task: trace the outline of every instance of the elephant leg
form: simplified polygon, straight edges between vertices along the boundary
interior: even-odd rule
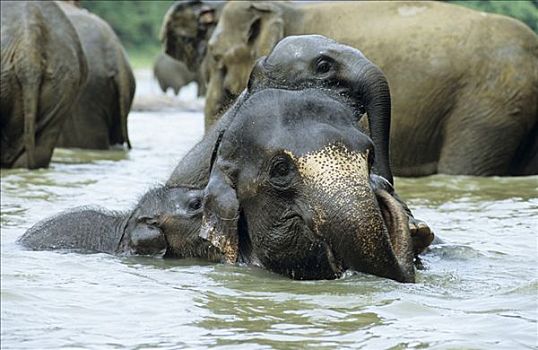
[[[207,92],[205,105],[204,109],[205,121],[205,130],[207,131],[218,119],[219,106],[222,99],[223,92],[221,91],[222,85],[222,78],[220,72],[216,72],[212,74],[207,87]]]
[[[61,99],[51,106],[50,109],[41,110],[38,112],[39,118],[36,124],[35,155],[35,163],[37,167],[47,167],[49,164],[55,147],[64,123],[70,112],[70,106],[65,99],[71,99],[71,96],[62,95]],[[26,163],[26,151],[20,154],[14,164],[14,167],[24,167]],[[41,98],[40,103],[40,107],[44,105],[45,99]],[[48,100],[48,104],[52,103]]]
[[[512,118],[508,111],[498,108],[494,108],[495,104],[483,100],[473,105],[471,112],[468,104],[463,108],[457,106],[451,114],[447,116],[447,123],[444,132],[444,139],[438,165],[438,173],[460,175],[490,176],[499,175],[508,175],[510,171],[510,165],[521,138],[525,134],[524,126],[518,124],[516,118]]]

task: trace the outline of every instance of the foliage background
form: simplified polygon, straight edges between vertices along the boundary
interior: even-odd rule
[[[105,1],[97,0],[82,0],[81,5],[106,20],[113,28],[126,48],[134,67],[149,66],[160,49],[159,32],[164,15],[173,2],[162,0],[155,1],[143,0]],[[503,14],[514,17],[524,22],[538,34],[538,0],[504,1],[491,0],[473,1],[456,0],[447,2],[461,5],[483,11]]]

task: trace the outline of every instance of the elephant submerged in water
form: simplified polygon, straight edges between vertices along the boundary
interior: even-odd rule
[[[1,168],[25,167],[30,169],[48,166],[63,126],[88,76],[88,66],[85,55],[75,28],[56,2],[12,1],[1,1],[1,78],[0,82]]]
[[[219,134],[212,148],[207,186],[203,191],[186,186],[165,186],[147,193],[132,212],[120,214],[84,209],[61,214],[31,228],[21,239],[21,244],[34,249],[71,249],[123,253],[205,258],[214,261],[237,262],[255,265],[297,279],[333,279],[350,269],[407,282],[414,281],[413,259],[417,253],[417,246],[410,233],[406,209],[385,189],[385,183],[371,173],[375,145],[359,128],[355,111],[344,97],[322,89],[307,89],[295,91],[278,89],[263,89],[252,94],[233,109],[234,117],[228,128]],[[429,244],[428,237],[423,237],[421,249]]]
[[[81,207],[61,213],[38,223],[28,230],[19,240],[22,245],[32,250],[64,250],[129,255],[145,255],[184,258],[195,257],[202,257],[211,261],[219,261],[223,258],[209,243],[198,236],[202,215],[201,205],[203,196],[203,190],[186,187],[161,186],[147,192],[139,201],[133,210],[126,212],[113,212],[100,208]]]
[[[377,145],[361,132],[358,121],[363,117],[361,107],[370,112],[373,126],[378,119],[386,123],[386,110],[390,112],[390,95],[388,89],[374,89],[374,82],[368,82],[369,75],[383,87],[386,83],[381,73],[361,56],[355,68],[354,80],[366,90],[359,90],[367,97],[369,93],[380,94],[379,98],[366,98],[363,106],[357,102],[356,95],[328,86],[317,86],[316,78],[276,89],[271,85],[283,85],[265,70],[253,71],[249,87],[197,146],[189,152],[175,169],[167,184],[169,188],[185,186],[204,189],[204,220],[193,220],[188,223],[218,251],[223,261],[253,264],[298,279],[337,278],[348,268],[408,282],[414,280],[413,258],[432,242],[433,236],[429,228],[410,230],[409,214],[404,204],[395,199],[390,182],[371,172],[376,165]],[[330,65],[319,72],[323,77],[341,78],[346,71]],[[326,67],[328,60],[317,62]],[[371,106],[371,102],[389,106]],[[378,142],[384,142],[381,132]],[[390,175],[390,164],[385,171]]]
[[[404,207],[372,179],[374,148],[372,141],[358,128],[355,110],[339,96],[319,89],[288,90],[264,89],[254,93],[236,108],[236,116],[227,130],[222,133],[215,146],[208,185],[205,190],[201,236],[206,238],[224,254],[229,262],[239,261],[260,266],[295,279],[331,279],[339,277],[347,268],[405,282],[414,282],[414,248]]]
[[[58,2],[76,29],[85,53],[89,69],[88,80],[77,102],[63,125],[61,135],[58,141],[58,147],[71,147],[91,149],[107,149],[111,146],[124,144],[131,148],[128,132],[127,119],[135,93],[136,85],[134,76],[125,51],[120,41],[110,26],[98,16],[67,2]]]
[[[441,2],[375,2],[301,3],[231,1],[223,9],[208,45],[213,61],[207,96],[206,119],[213,120],[247,85],[250,72],[257,58],[269,54],[278,41],[288,36],[317,33],[359,49],[382,69],[388,80],[393,98],[393,114],[390,141],[392,145],[391,162],[396,176],[423,176],[437,173],[479,175],[513,175],[538,174],[538,36],[522,23],[503,16],[488,14]],[[498,140],[503,140],[503,146],[499,147]]]

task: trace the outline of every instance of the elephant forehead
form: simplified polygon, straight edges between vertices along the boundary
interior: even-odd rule
[[[358,188],[368,186],[369,173],[368,164],[368,149],[363,153],[355,151],[351,151],[339,144],[331,144],[317,151],[300,156],[293,155],[289,150],[287,153],[295,162],[299,173],[306,184],[312,185],[317,188],[328,194],[334,194],[353,188],[355,192]]]

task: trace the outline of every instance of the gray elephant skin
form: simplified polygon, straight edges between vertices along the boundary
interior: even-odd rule
[[[230,97],[238,96],[245,87],[256,59],[269,53],[279,40],[287,36],[314,33],[321,34],[360,50],[383,70],[389,82],[393,98],[393,115],[390,141],[392,145],[391,160],[394,173],[400,176],[423,176],[437,173],[479,175],[521,175],[538,173],[538,36],[522,23],[507,17],[479,12],[458,6],[439,2],[377,2],[299,3],[231,1],[223,9],[208,45],[213,61],[207,95],[206,118],[213,118],[229,104]]]
[[[163,53],[160,53],[156,58],[153,67],[153,74],[163,92],[166,93],[169,88],[171,88],[176,96],[177,96],[182,87],[196,80],[196,75],[187,68],[182,62],[178,61]],[[200,83],[198,81],[198,95],[203,94]]]
[[[76,29],[85,53],[89,68],[88,81],[75,105],[69,118],[65,121],[58,144],[59,147],[91,149],[107,149],[115,145],[126,145],[131,148],[128,132],[128,116],[134,96],[136,85],[134,76],[125,51],[120,41],[110,26],[98,16],[67,2],[60,2],[61,6]]]
[[[1,157],[1,168],[10,168],[25,167],[30,169],[48,166],[63,125],[68,117],[88,74],[87,62],[75,28],[56,2],[10,1],[1,1],[1,86],[0,90]]]
[[[126,212],[114,212],[101,208],[82,207],[64,212],[38,223],[31,228],[19,239],[19,243],[27,248],[35,250],[57,250],[87,252],[99,252],[122,255],[145,255],[181,258],[202,257],[210,261],[221,261],[222,255],[205,240],[199,237],[199,228],[201,224],[203,190],[186,187],[175,187],[161,186],[147,192],[140,200],[133,210]]]
[[[358,128],[355,110],[348,103],[340,101],[340,96],[319,89],[289,90],[265,89],[254,93],[236,108],[236,116],[230,126],[218,140],[213,156],[208,184],[205,190],[201,235],[219,248],[229,262],[239,261],[259,266],[295,279],[331,279],[340,277],[347,268],[405,282],[414,282],[414,250],[405,209],[392,196],[382,189],[377,189],[371,178],[374,150],[373,142]]]

